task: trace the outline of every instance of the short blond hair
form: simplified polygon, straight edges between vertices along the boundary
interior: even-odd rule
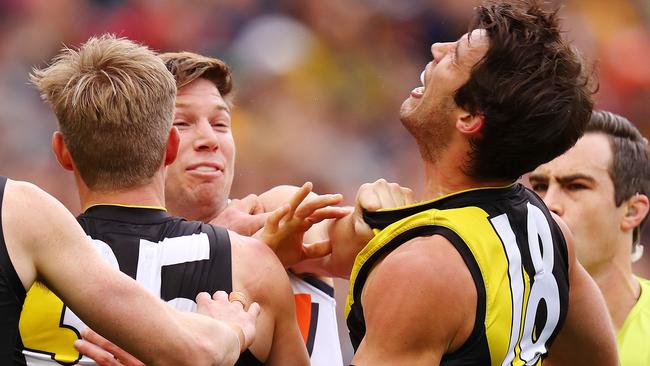
[[[146,184],[161,166],[173,118],[176,91],[174,79],[157,54],[145,46],[137,44],[127,39],[106,34],[99,37],[92,37],[77,50],[65,47],[52,61],[51,65],[43,69],[34,69],[30,79],[39,89],[43,98],[52,108],[57,117],[62,135],[77,170],[88,187],[93,190],[118,190],[136,187]]]
[[[231,92],[233,88],[231,70],[227,64],[218,58],[213,58],[190,52],[168,52],[160,55],[167,68],[173,75],[176,81],[177,90],[199,78],[203,78],[214,83],[222,97],[230,107],[232,100]]]

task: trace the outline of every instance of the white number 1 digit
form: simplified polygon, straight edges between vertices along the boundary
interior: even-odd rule
[[[552,272],[554,265],[554,250],[550,227],[542,211],[537,207],[528,203],[527,207],[528,211],[527,217],[528,245],[531,260],[535,271],[523,320],[523,328],[521,324],[524,304],[524,290],[523,269],[521,255],[515,236],[506,214],[502,214],[490,220],[499,235],[504,245],[508,259],[512,298],[513,302],[513,315],[510,339],[508,350],[502,364],[503,366],[511,364],[515,356],[515,350],[518,343],[520,349],[519,357],[527,365],[534,365],[541,355],[547,352],[546,344],[558,324],[560,312],[559,291],[556,280]],[[543,299],[546,307],[546,321],[542,329],[535,329],[535,320]],[[534,329],[538,335],[537,340],[532,339]]]

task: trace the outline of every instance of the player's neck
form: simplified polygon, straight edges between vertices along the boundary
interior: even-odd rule
[[[114,204],[134,206],[165,207],[164,190],[164,178],[162,173],[156,173],[150,183],[137,187],[124,190],[104,191],[98,191],[90,189],[77,177],[77,185],[81,206],[84,211],[90,206],[100,204]]]
[[[640,292],[640,285],[638,281],[632,273],[629,257],[619,256],[610,260],[605,264],[596,268],[589,268],[590,274],[594,279],[603,294],[607,306],[616,331],[618,332],[622,326],[627,316],[638,299]]]
[[[424,162],[425,168],[425,200],[435,199],[452,193],[474,188],[507,186],[513,182],[505,181],[478,181],[466,175],[461,164],[458,163],[464,159],[450,158],[442,159],[436,162]]]

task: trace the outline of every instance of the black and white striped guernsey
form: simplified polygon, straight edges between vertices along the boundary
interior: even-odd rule
[[[95,205],[78,217],[79,222],[103,257],[120,270],[136,280],[146,288],[177,309],[191,311],[196,309],[195,296],[201,292],[232,291],[232,276],[231,247],[229,235],[225,229],[176,217],[159,208],[141,207],[128,207],[112,205]],[[82,357],[77,353],[72,344],[85,326],[56,296],[46,289],[34,287],[28,293],[20,325],[23,350],[28,365],[95,364],[90,360]],[[236,365],[261,365],[250,352],[246,351]]]

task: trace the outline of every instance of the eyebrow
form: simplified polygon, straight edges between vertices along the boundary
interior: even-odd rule
[[[563,184],[568,183],[575,180],[582,179],[591,182],[595,182],[595,179],[592,177],[584,174],[578,173],[579,174],[566,175],[568,176],[560,177],[556,177],[556,179],[559,183]]]
[[[226,103],[219,103],[214,105],[213,109],[219,111],[225,111],[229,113],[230,113],[230,110]],[[177,108],[178,107],[187,107],[191,104],[190,103],[186,103],[177,100],[175,104]]]
[[[532,183],[532,181],[543,182],[548,181],[548,177],[544,175],[538,174],[530,174],[528,178]]]
[[[593,177],[580,173],[576,173],[578,174],[573,174],[565,176],[560,177],[556,177],[556,180],[561,184],[565,184],[575,180],[582,179],[591,182],[595,182],[595,179]],[[532,182],[532,181],[541,182],[546,182],[549,180],[547,176],[539,174],[531,174],[528,179]]]

